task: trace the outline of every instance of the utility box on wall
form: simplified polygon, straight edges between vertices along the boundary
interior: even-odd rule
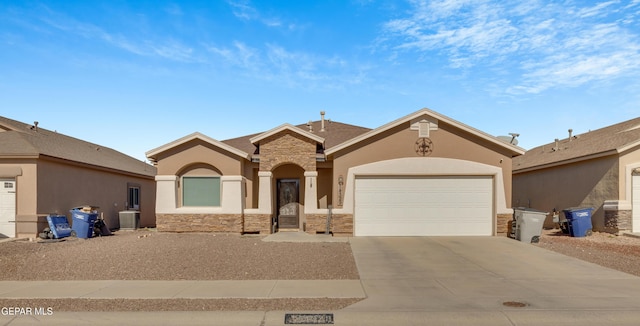
[[[134,230],[138,228],[139,224],[140,216],[140,212],[138,211],[120,211],[119,214],[120,230]]]

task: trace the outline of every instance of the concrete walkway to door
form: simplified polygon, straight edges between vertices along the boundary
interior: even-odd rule
[[[539,324],[560,325],[573,324],[577,325],[634,324],[640,320],[640,278],[506,238],[496,237],[357,237],[350,240],[364,290],[368,298],[341,311],[337,317],[348,319],[352,315],[370,324],[409,321],[416,324],[420,321],[443,324],[507,325]]]

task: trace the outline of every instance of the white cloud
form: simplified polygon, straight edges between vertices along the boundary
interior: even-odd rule
[[[469,71],[477,67],[491,67],[502,74],[508,66],[509,73],[503,82],[507,93],[538,93],[553,87],[574,87],[591,82],[610,79],[640,72],[640,34],[626,27],[640,15],[637,11],[624,10],[639,5],[639,0],[627,1],[609,1],[590,6],[561,5],[551,1],[528,1],[515,5],[496,0],[417,0],[411,2],[412,10],[407,16],[389,21],[383,27],[384,32],[383,49],[390,48],[394,60],[401,60],[403,54],[415,53],[422,57],[444,54],[451,68]]]
[[[610,1],[606,2],[603,2],[596,5],[592,7],[587,8],[583,8],[578,11],[577,14],[578,17],[585,18],[595,16],[602,14],[605,9],[606,11],[606,8],[618,3],[620,2],[618,1]]]

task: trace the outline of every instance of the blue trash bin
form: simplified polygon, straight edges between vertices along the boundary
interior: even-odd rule
[[[587,207],[588,208],[580,207],[575,207],[569,208],[563,210],[568,223],[569,232],[572,237],[584,237],[592,234],[592,223],[591,219],[593,208]]]
[[[47,215],[47,221],[49,225],[50,231],[54,234],[54,238],[58,239],[70,236],[72,229],[69,225],[66,216],[62,215]]]
[[[94,230],[93,228],[94,224],[98,217],[98,213],[95,213],[95,211],[85,211],[80,208],[75,208],[70,211],[72,218],[72,231],[74,231],[76,237],[81,238],[92,238]]]

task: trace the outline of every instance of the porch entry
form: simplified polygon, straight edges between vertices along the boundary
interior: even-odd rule
[[[279,229],[299,229],[299,189],[300,179],[277,179],[277,224]]]
[[[15,222],[16,212],[16,184],[15,180],[0,180],[0,238],[11,237],[9,238],[15,237],[15,230],[16,226]]]

